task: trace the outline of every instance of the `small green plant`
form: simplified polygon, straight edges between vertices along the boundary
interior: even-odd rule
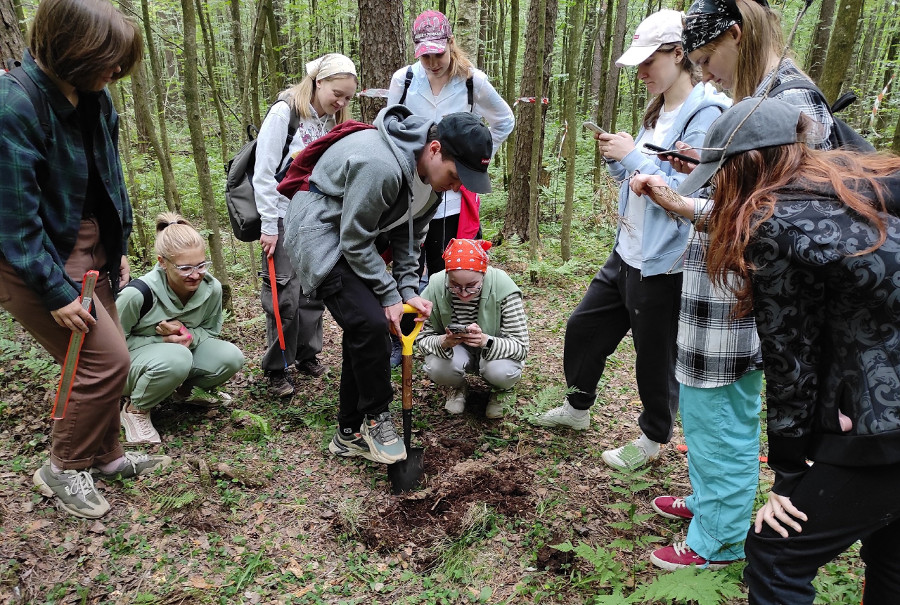
[[[645,522],[654,515],[638,512],[638,501],[637,494],[648,489],[653,483],[645,478],[652,467],[638,469],[633,466],[628,470],[613,470],[611,474],[612,480],[609,484],[609,490],[623,497],[622,501],[616,502],[606,505],[608,509],[624,511],[625,516],[624,520],[607,523],[609,526],[621,530],[624,535],[612,541],[609,546],[630,553],[631,557],[631,572],[633,581],[639,570],[647,564],[638,557],[638,553],[653,543],[660,542],[663,538],[653,535],[643,535],[638,533]],[[626,450],[623,454],[623,460],[628,461],[627,445]]]
[[[235,409],[231,415],[231,419],[242,424],[243,428],[235,432],[235,436],[244,441],[260,441],[269,440],[272,436],[272,432],[268,421],[263,417],[255,413],[239,409]]]
[[[462,527],[459,537],[448,544],[441,544],[435,548],[439,553],[437,561],[437,568],[449,578],[461,582],[470,579],[472,572],[472,558],[469,554],[469,549],[482,540],[495,534],[497,530],[497,515],[485,503],[475,502],[470,505],[461,521]]]
[[[534,419],[548,410],[559,406],[569,394],[576,392],[575,388],[567,388],[561,384],[555,384],[544,388],[537,392],[532,400],[528,402],[514,406],[511,411],[518,418],[534,424]]]
[[[623,565],[615,560],[615,552],[600,546],[593,547],[581,541],[577,546],[573,546],[570,540],[565,542],[551,547],[562,552],[571,552],[591,565],[593,569],[589,572],[584,574],[577,570],[573,570],[573,587],[581,587],[589,585],[606,587],[619,588],[624,584]]]
[[[675,605],[683,604],[712,605],[719,605],[731,599],[744,597],[739,581],[724,573],[715,573],[692,566],[661,574],[650,583],[640,586],[626,598],[621,589],[617,589],[613,595],[597,596],[594,601],[597,605],[622,605],[638,603],[661,603]]]

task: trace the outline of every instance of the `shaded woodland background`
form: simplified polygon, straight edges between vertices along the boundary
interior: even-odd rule
[[[240,244],[230,236],[224,202],[224,162],[246,141],[246,125],[258,125],[277,93],[303,77],[305,62],[327,52],[342,52],[358,62],[362,89],[387,88],[392,72],[412,61],[410,23],[422,9],[437,8],[449,16],[459,41],[516,111],[517,128],[495,160],[494,178],[504,215],[496,240],[516,237],[528,242],[531,260],[541,257],[541,224],[556,223],[561,261],[570,259],[573,215],[579,204],[593,204],[593,194],[604,182],[596,156],[592,186],[575,183],[576,135],[582,118],[634,134],[647,99],[634,70],[619,70],[613,63],[641,18],[661,8],[685,9],[686,2],[629,2],[625,0],[439,0],[436,4],[417,0],[260,0],[256,3],[239,0],[119,0],[118,5],[144,28],[146,59],[132,77],[115,85],[112,93],[123,119],[121,149],[136,219],[132,255],[146,260],[152,244],[152,218],[163,208],[179,210],[205,226],[216,274],[225,285],[245,274],[256,280],[254,245]],[[854,91],[860,100],[840,115],[881,148],[900,151],[900,99],[894,90],[900,22],[891,0],[814,0],[800,22],[790,50],[832,101],[845,91]],[[28,0],[0,0],[0,59],[21,57],[28,20],[36,3]],[[353,109],[356,117],[370,121],[384,101],[361,96]],[[804,5],[798,0],[776,3],[787,33]],[[546,191],[552,177],[566,186],[563,205],[547,211]],[[594,153],[591,139],[580,137],[581,155]],[[534,97],[547,99],[536,117]]]

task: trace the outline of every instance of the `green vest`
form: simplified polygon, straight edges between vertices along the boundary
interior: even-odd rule
[[[501,304],[509,295],[522,292],[513,281],[504,271],[493,267],[488,267],[481,292],[477,317],[478,324],[484,333],[493,336],[498,335],[501,321]],[[446,287],[446,271],[441,271],[432,276],[426,289],[420,295],[434,304],[430,319],[431,324],[435,332],[439,334],[444,333],[447,325],[452,322],[452,305],[453,295]]]

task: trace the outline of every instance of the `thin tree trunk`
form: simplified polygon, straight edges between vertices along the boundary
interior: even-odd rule
[[[204,11],[204,4],[199,0],[195,0],[195,6],[200,23],[203,42],[205,64],[208,82],[217,116],[220,130],[221,156],[224,168],[230,158],[228,133],[220,90],[216,76],[217,67],[215,53],[215,40],[212,25],[207,11]]]
[[[611,60],[607,41],[611,39],[613,23],[613,8],[615,0],[608,0],[605,11],[603,35],[602,40],[599,36],[600,30],[598,26],[598,47],[595,51],[595,62],[598,66],[599,77],[597,81],[598,88],[596,93],[597,103],[595,110],[595,121],[601,126],[612,130],[612,126],[603,120],[605,103],[605,88],[601,97],[600,88],[609,78]],[[593,189],[598,190],[601,185],[603,171],[605,167],[605,162],[599,150],[599,146],[595,145],[594,152]]]
[[[515,109],[515,89],[520,30],[520,11],[519,0],[510,0],[510,45],[504,87],[504,93],[508,104]],[[511,181],[511,169],[514,163],[515,146],[510,142],[506,142],[506,169],[504,173],[504,186],[508,191]]]
[[[864,0],[841,0],[839,4],[832,34],[829,43],[820,87],[828,102],[832,103],[840,94],[852,53]]]
[[[539,178],[541,166],[541,152],[543,137],[542,119],[543,115],[541,99],[544,81],[544,50],[546,22],[546,0],[533,0],[537,5],[537,26],[535,38],[536,48],[535,71],[533,75],[533,85],[537,99],[532,117],[532,141],[529,178],[529,204],[528,223],[529,259],[532,263],[538,261],[540,244],[539,237],[540,195]],[[536,277],[532,275],[532,283]]]
[[[571,257],[571,231],[574,199],[576,143],[580,130],[576,120],[578,80],[579,69],[578,60],[582,53],[581,47],[585,9],[585,0],[576,0],[569,13],[574,13],[570,20],[571,24],[570,51],[566,58],[566,72],[567,76],[565,90],[563,97],[565,122],[567,126],[567,132],[564,150],[566,165],[566,176],[565,199],[562,217],[561,234],[561,254],[563,261],[568,261]]]
[[[540,154],[542,150],[544,131],[543,127],[534,129],[535,124],[542,125],[545,112],[544,106],[540,101],[548,87],[550,72],[550,63],[557,17],[558,3],[551,1],[546,4],[544,20],[545,39],[542,48],[542,86],[536,89],[534,75],[537,71],[537,36],[539,17],[537,11],[541,0],[531,0],[529,7],[527,41],[525,48],[523,75],[519,97],[536,97],[535,103],[520,103],[515,134],[514,156],[511,164],[514,177],[510,180],[507,206],[500,240],[516,235],[523,240],[528,239],[531,192],[531,180],[538,177],[531,173],[532,151],[536,150]],[[535,110],[540,115],[534,116]]]
[[[267,0],[258,0],[257,12],[253,25],[252,34],[251,55],[249,65],[247,72],[249,83],[247,91],[250,98],[250,105],[254,124],[259,125],[261,122],[259,106],[259,69],[260,55],[263,44],[263,39],[266,27],[266,10]]]
[[[628,11],[628,0],[618,0],[611,51],[609,57],[609,66],[606,81],[606,88],[603,99],[603,110],[601,126],[608,129],[612,132],[616,131],[619,79],[621,70],[615,65],[614,60],[621,55],[623,50]]]
[[[163,180],[165,201],[168,208],[180,213],[182,206],[181,198],[175,180],[167,129],[167,124],[165,112],[165,95],[162,89],[163,76],[155,43],[154,33],[152,30],[148,2],[147,0],[141,0],[144,34],[151,71],[151,81],[148,85],[152,88],[156,106],[157,122],[159,126],[159,141],[160,149],[157,153],[157,160],[159,164]],[[150,144],[153,145],[153,137]]]
[[[183,14],[184,40],[182,75],[183,73],[183,91],[194,162],[196,168],[204,221],[209,232],[208,241],[215,274],[223,286],[223,306],[232,312],[230,280],[225,267],[221,234],[215,204],[207,152],[202,125],[200,95],[196,67],[198,63],[196,43],[196,17],[192,0],[181,0]]]
[[[245,132],[245,127],[250,124],[252,119],[249,104],[247,72],[247,67],[244,48],[240,9],[240,0],[230,0],[231,29],[234,58],[233,65],[239,93],[239,100],[241,116],[241,133]]]
[[[807,56],[806,65],[807,73],[813,81],[818,83],[822,75],[829,38],[837,0],[822,0],[817,21],[813,31],[813,36]]]
[[[112,83],[109,88],[114,100],[118,96],[117,111],[120,116],[120,122],[123,138],[125,144],[120,144],[124,166],[124,171],[127,177],[130,202],[133,208],[134,226],[131,240],[133,249],[130,253],[143,260],[150,259],[150,245],[145,223],[145,217],[147,212],[140,189],[137,185],[135,179],[135,170],[131,153],[131,146],[128,142],[130,138],[130,130],[126,112],[120,110],[125,106],[124,88]],[[134,245],[135,239],[139,243],[135,249]]]

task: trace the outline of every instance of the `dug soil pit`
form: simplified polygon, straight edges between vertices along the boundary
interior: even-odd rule
[[[535,497],[530,490],[533,480],[533,473],[527,459],[510,452],[486,453],[475,459],[474,439],[455,439],[427,433],[422,436],[425,447],[423,489],[399,496],[387,498],[367,517],[358,529],[360,540],[368,547],[384,553],[417,551],[423,555],[411,562],[418,567],[427,566],[430,559],[422,551],[458,538],[473,526],[473,507],[483,504],[493,511],[508,517],[526,518],[533,513]]]

